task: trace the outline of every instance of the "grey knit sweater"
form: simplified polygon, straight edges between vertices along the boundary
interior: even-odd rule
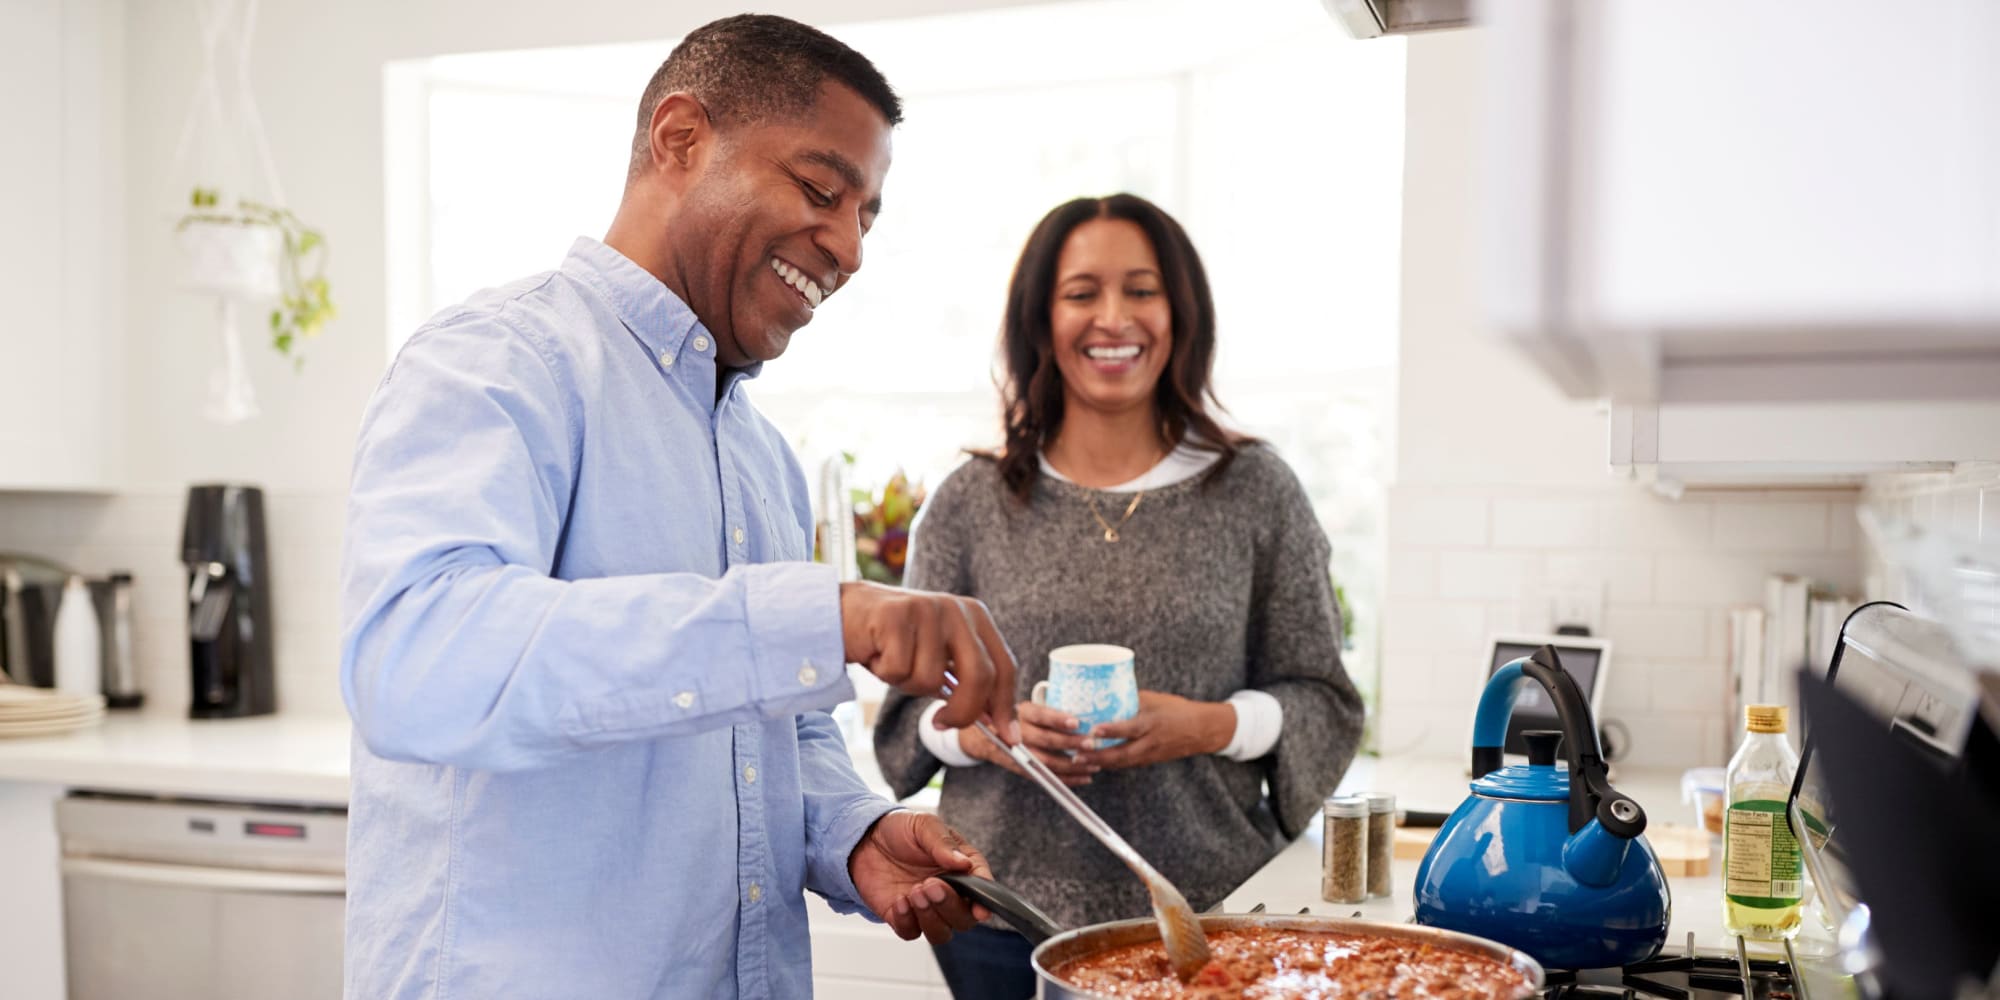
[[[1107,543],[1087,501],[1112,521],[1122,514],[1131,495],[1106,493],[1041,476],[1026,506],[1007,494],[994,461],[974,458],[949,475],[926,502],[914,534],[906,580],[911,587],[974,596],[985,602],[1019,663],[1019,697],[1047,676],[1048,651],[1070,643],[1114,643],[1134,649],[1139,687],[1210,702],[1250,687],[1274,695],[1283,707],[1283,733],[1270,755],[1248,763],[1207,755],[1098,774],[1078,793],[1202,910],[1218,903],[1300,833],[1351,762],[1363,727],[1361,702],[1339,659],[1340,626],[1328,571],[1330,549],[1296,476],[1268,447],[1250,446],[1220,472],[1149,491],[1114,543]],[[946,769],[941,814],[984,852],[996,876],[1068,926],[1147,915],[1151,910],[1142,884],[1029,781],[994,765]],[[922,746],[916,729],[928,700],[890,694],[874,734],[883,775],[899,797],[915,793],[943,765]]]

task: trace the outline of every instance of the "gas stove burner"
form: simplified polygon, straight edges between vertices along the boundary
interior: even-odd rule
[[[1620,968],[1588,970],[1548,970],[1544,1000],[1607,997],[1695,1000],[1702,998],[1738,997],[1748,1000],[1809,1000],[1796,990],[1790,965],[1785,961],[1749,958],[1739,938],[1736,957],[1697,954],[1694,949],[1693,936],[1689,935],[1685,953],[1668,954]]]
[[[1683,1000],[1700,997],[1740,997],[1758,1000],[1792,1000],[1796,999],[1789,970],[1782,961],[1754,961],[1748,991],[1735,961],[1718,957],[1674,956],[1659,958],[1620,969],[1549,972],[1544,998],[1634,997],[1656,997]]]

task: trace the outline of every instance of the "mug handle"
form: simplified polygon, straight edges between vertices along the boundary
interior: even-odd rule
[[[1036,704],[1047,705],[1046,692],[1049,685],[1047,680],[1035,682],[1031,690],[1030,700]]]

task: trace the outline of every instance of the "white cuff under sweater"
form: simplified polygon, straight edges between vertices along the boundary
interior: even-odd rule
[[[1281,735],[1283,716],[1282,705],[1275,697],[1265,692],[1245,689],[1232,694],[1227,701],[1235,710],[1237,723],[1230,742],[1217,755],[1237,761],[1255,760],[1271,752]],[[928,752],[948,766],[961,767],[977,766],[984,762],[967,754],[959,743],[959,730],[951,729],[938,730],[934,725],[934,719],[945,703],[933,702],[921,715],[918,728],[920,739]]]

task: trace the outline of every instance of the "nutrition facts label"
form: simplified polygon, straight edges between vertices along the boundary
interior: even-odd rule
[[[1799,846],[1782,814],[1784,803],[1767,800],[1751,800],[1732,804],[1727,812],[1725,852],[1725,893],[1736,902],[1752,906],[1788,906],[1796,903],[1802,894]]]

